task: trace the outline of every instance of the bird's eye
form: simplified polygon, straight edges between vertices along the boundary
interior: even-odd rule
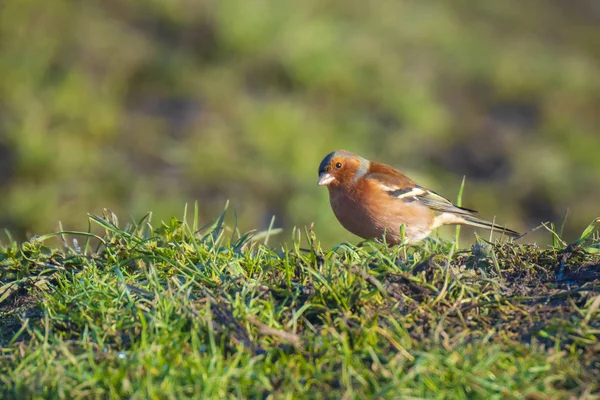
[[[336,169],[337,168],[338,169],[342,167],[342,163],[338,162],[335,164]]]

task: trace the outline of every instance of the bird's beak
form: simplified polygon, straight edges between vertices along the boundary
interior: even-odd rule
[[[319,175],[318,185],[321,186],[325,186],[329,184],[336,179],[335,178],[335,177],[329,173],[324,172]]]

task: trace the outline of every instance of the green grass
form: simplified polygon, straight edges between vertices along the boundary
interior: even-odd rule
[[[594,398],[600,394],[600,239],[596,224],[591,224],[576,243],[566,245],[559,240],[551,247],[479,240],[468,250],[456,250],[453,244],[434,237],[413,248],[389,248],[370,241],[359,247],[347,244],[324,250],[311,230],[293,230],[289,244],[277,249],[264,244],[276,230],[242,235],[224,225],[224,215],[208,226],[198,228],[197,207],[193,216],[153,226],[150,214],[140,222],[123,226],[112,213],[89,217],[91,233],[71,232],[37,237],[22,243],[11,242],[0,251],[0,398],[81,398],[104,397],[147,398],[435,398]],[[49,245],[56,238],[62,246]]]

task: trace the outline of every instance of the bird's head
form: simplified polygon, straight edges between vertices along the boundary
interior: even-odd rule
[[[320,164],[318,173],[319,175],[318,185],[322,186],[339,187],[352,185],[360,177],[367,173],[370,164],[369,161],[355,154],[345,150],[337,150],[327,155]]]

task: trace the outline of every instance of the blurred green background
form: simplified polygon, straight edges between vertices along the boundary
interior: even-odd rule
[[[280,240],[290,240],[292,225],[303,227],[314,221],[317,234],[327,245],[354,238],[340,227],[330,210],[326,190],[316,186],[318,162],[330,151],[341,147],[402,169],[420,183],[454,200],[464,174],[468,178],[462,204],[521,231],[547,220],[560,224],[568,210],[566,238],[574,238],[600,211],[600,3],[596,0],[450,1],[260,0],[90,0],[83,2],[56,0],[3,1],[0,11],[0,225],[20,238],[56,230],[59,219],[66,229],[87,229],[87,214],[109,208],[123,219],[153,211],[156,220],[182,215],[184,204],[198,199],[203,220],[208,222],[221,211],[226,198],[239,217],[239,229],[267,228],[272,215],[277,215],[276,226],[286,228]]]

